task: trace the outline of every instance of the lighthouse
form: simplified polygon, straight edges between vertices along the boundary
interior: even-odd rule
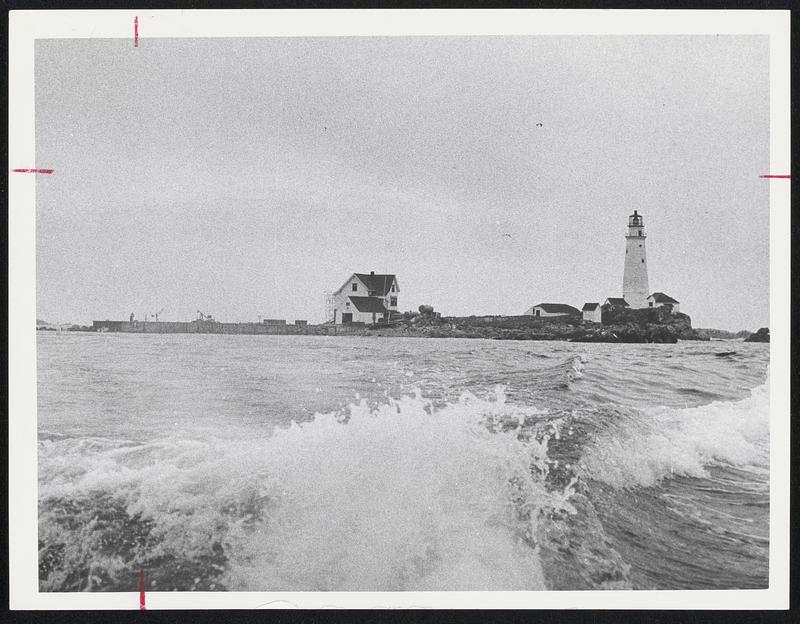
[[[645,243],[646,235],[644,229],[643,217],[635,209],[633,214],[629,216],[628,229],[626,237],[626,251],[623,282],[623,297],[631,308],[643,308],[648,307],[647,297],[649,293]]]

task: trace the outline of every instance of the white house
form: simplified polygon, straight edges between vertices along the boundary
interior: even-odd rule
[[[657,307],[670,306],[672,313],[678,313],[680,310],[678,301],[661,292],[656,292],[647,297],[648,307],[652,308]]]
[[[392,312],[396,312],[398,308],[398,300],[399,286],[395,274],[377,274],[373,271],[368,274],[358,273],[352,274],[333,295],[333,323],[338,324],[346,324],[354,322],[375,323],[381,320],[387,320]]]
[[[588,302],[583,305],[582,312],[584,321],[600,323],[602,322],[602,309],[599,303],[593,302]]]
[[[552,303],[541,303],[528,309],[524,314],[538,317],[575,316],[580,316],[581,313],[578,309],[566,304]]]

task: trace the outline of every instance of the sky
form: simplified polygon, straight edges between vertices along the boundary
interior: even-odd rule
[[[621,294],[627,217],[635,210],[644,216],[650,289],[675,297],[695,327],[751,330],[768,325],[768,182],[758,177],[769,170],[768,38],[764,36],[497,36],[493,37],[371,37],[195,39],[142,39],[134,49],[129,40],[37,40],[35,54],[37,167],[56,169],[53,175],[37,177],[37,317],[52,322],[79,322],[159,314],[160,320],[191,320],[199,310],[227,323],[272,318],[324,320],[324,293],[336,290],[353,272],[396,273],[401,311],[429,304],[445,315],[519,314],[540,301],[581,305]]]

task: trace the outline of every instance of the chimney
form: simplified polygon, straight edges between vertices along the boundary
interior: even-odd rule
[[[370,275],[374,275],[373,276],[376,274],[374,273],[376,272],[372,271],[371,270]]]

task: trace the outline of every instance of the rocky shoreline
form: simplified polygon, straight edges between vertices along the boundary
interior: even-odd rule
[[[665,308],[631,310],[627,309],[603,311],[603,323],[584,323],[581,318],[572,316],[541,318],[530,316],[493,316],[441,317],[431,313],[425,314],[407,313],[391,326],[373,326],[364,330],[364,335],[395,336],[479,338],[505,340],[561,340],[575,342],[632,343],[675,343],[679,340],[709,340],[708,336],[692,328],[690,316],[671,312]]]
[[[442,317],[427,306],[420,312],[407,312],[396,316],[390,325],[382,324],[366,326],[360,324],[344,325],[321,324],[304,326],[295,332],[255,331],[264,329],[260,325],[248,324],[249,331],[222,331],[226,324],[214,324],[214,332],[207,328],[189,333],[233,333],[262,334],[277,333],[311,335],[447,338],[469,338],[503,340],[559,341],[613,343],[675,343],[680,340],[708,341],[714,338],[744,340],[748,342],[770,342],[769,328],[762,328],[754,333],[744,331],[735,333],[710,329],[693,329],[689,315],[674,313],[665,308],[603,310],[602,323],[585,322],[578,316],[565,316],[542,318],[529,315],[511,316],[496,315],[492,316]],[[95,327],[78,325],[52,326],[37,322],[37,331],[97,332]],[[166,330],[143,331],[135,333],[170,333]],[[152,327],[157,323],[144,324]]]

